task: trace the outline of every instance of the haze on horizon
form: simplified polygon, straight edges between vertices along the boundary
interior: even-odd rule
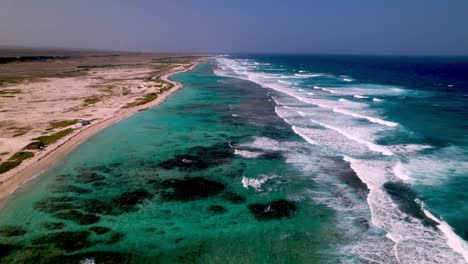
[[[293,0],[289,1],[269,0],[230,0],[226,1],[208,0],[191,1],[187,0],[161,0],[157,1],[143,0],[128,1],[120,0],[88,0],[74,1],[52,0],[2,0],[0,4],[0,46],[54,47],[135,51],[225,53],[243,52],[256,53],[322,53],[355,54],[430,55],[468,55],[468,1],[462,0],[396,0],[392,1],[356,0]]]

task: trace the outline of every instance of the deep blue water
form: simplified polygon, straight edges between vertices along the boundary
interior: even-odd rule
[[[292,55],[257,56],[234,55],[217,58],[220,66],[217,74],[253,81],[274,92],[273,97],[277,105],[276,112],[303,138],[326,151],[344,158],[370,190],[368,198],[374,225],[387,231],[393,242],[402,248],[411,241],[417,244],[420,229],[410,218],[420,219],[427,227],[435,216],[446,222],[433,222],[436,226],[449,224],[458,237],[445,233],[445,239],[457,241],[466,257],[468,233],[468,177],[468,58],[443,57],[350,56]],[[432,247],[421,242],[420,247]],[[395,205],[399,210],[391,209]]]

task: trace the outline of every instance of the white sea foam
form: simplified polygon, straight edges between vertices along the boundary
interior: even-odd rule
[[[408,182],[411,180],[410,173],[406,168],[404,168],[403,164],[399,161],[398,161],[393,170],[394,175],[396,176],[403,181]]]
[[[321,90],[326,91],[332,94],[336,94],[336,92],[334,90],[326,88],[321,88]]]
[[[376,102],[382,102],[383,100],[384,99],[374,98],[373,97],[373,101]]]
[[[261,192],[265,190],[262,187],[263,184],[269,180],[278,177],[275,175],[271,176],[265,175],[261,175],[261,178],[259,179],[252,178],[248,178],[244,176],[242,179],[242,183],[243,187],[247,189],[250,187],[254,188],[257,192]]]
[[[342,98],[340,98],[339,101],[342,102],[351,102],[349,100]]]
[[[433,147],[429,145],[413,144],[400,144],[396,145],[392,145],[388,147],[394,152],[401,154],[406,154],[410,153],[412,154],[428,149],[432,148]]]
[[[351,116],[357,118],[365,119],[371,122],[391,127],[395,127],[399,124],[394,122],[384,120],[376,117],[373,117],[357,113],[330,105],[330,103],[324,103],[324,100],[317,100],[303,97],[294,93],[294,92],[282,87],[275,86],[274,84],[268,84],[266,86],[296,98],[297,99],[304,102],[316,105],[320,107],[332,109],[335,112]],[[258,83],[263,85],[262,81]],[[252,81],[256,81],[254,78]]]
[[[376,123],[387,126],[392,127],[398,126],[398,123],[389,121],[374,117],[367,116],[356,113],[343,109],[337,108],[333,108],[334,113],[335,112],[344,114],[352,116],[358,118],[365,119],[371,122]]]
[[[235,149],[235,150],[234,154],[245,158],[256,158],[265,153],[262,152],[252,151],[245,150],[241,150]]]
[[[388,238],[395,242],[394,251],[396,257],[400,263],[464,263],[463,259],[458,255],[454,249],[450,250],[447,244],[447,240],[444,234],[422,224],[420,220],[414,218],[400,211],[398,207],[387,193],[382,187],[388,178],[388,166],[382,161],[373,161],[355,159],[345,156],[344,160],[350,163],[351,168],[355,171],[358,176],[369,188],[368,203],[371,210],[372,219],[372,223],[386,231]]]
[[[94,258],[86,258],[82,260],[78,263],[83,264],[95,264],[95,262]]]
[[[378,95],[395,96],[400,95],[407,92],[404,89],[397,87],[383,85],[371,84],[361,84],[358,86],[354,86],[332,87],[327,87],[328,91],[332,91],[336,94],[354,96],[357,98],[361,98],[358,96],[363,96],[367,99],[369,95],[374,95],[374,96]]]
[[[284,84],[289,85],[293,85],[296,83],[281,80],[278,80],[278,82]]]
[[[384,155],[392,155],[394,154],[383,146],[372,143],[373,142],[366,141],[353,135],[352,135],[341,129],[331,125],[325,124],[321,122],[311,119],[310,120],[322,126],[335,131],[352,140],[359,143],[366,145],[369,149],[373,151],[382,153]]]
[[[397,156],[380,156],[376,159],[364,159],[370,150],[385,154],[415,153],[423,148],[419,145],[410,145],[382,146],[370,141],[369,132],[359,133],[359,129],[367,129],[395,127],[399,124],[373,116],[374,112],[359,109],[351,111],[351,107],[359,108],[359,105],[347,105],[351,102],[324,100],[309,97],[304,93],[300,93],[276,82],[276,77],[259,73],[251,74],[248,69],[235,69],[240,73],[237,77],[253,81],[261,85],[283,93],[292,97],[308,105],[308,106],[296,104],[291,108],[288,100],[282,98],[279,104],[285,107],[275,107],[276,113],[292,126],[294,132],[318,149],[324,146],[348,155],[344,158],[369,189],[367,200],[372,216],[371,221],[373,225],[387,232],[387,237],[394,242],[393,251],[388,249],[388,245],[392,241],[380,239],[368,246],[385,244],[385,249],[375,249],[365,248],[359,251],[360,256],[372,262],[393,263],[392,256],[400,263],[464,263],[463,259],[456,252],[462,254],[456,243],[447,241],[456,241],[447,234],[454,233],[447,224],[448,229],[433,229],[422,224],[420,220],[402,212],[382,185],[389,181],[400,181],[400,178],[412,181],[418,177],[414,172],[414,164],[411,159],[407,162],[398,164]],[[368,86],[352,88],[326,88],[338,95],[383,95],[387,96],[400,94],[404,91],[399,88]],[[257,138],[248,147],[269,150],[287,150],[288,154],[298,152],[291,149],[302,147],[295,142],[281,142],[266,138]],[[350,117],[366,119],[372,123],[366,124],[361,123],[353,124]],[[245,178],[245,184],[249,187],[258,186],[258,182]],[[307,156],[303,155],[294,159],[299,160]],[[304,163],[311,164],[307,158]],[[314,89],[322,89],[315,85]],[[427,165],[427,161],[420,164]],[[308,120],[315,124],[307,123]],[[329,115],[335,113],[341,115]]]
[[[425,215],[437,223],[438,223],[438,227],[444,234],[447,239],[447,244],[456,252],[462,255],[467,263],[468,263],[468,243],[458,236],[453,230],[446,222],[439,219],[433,215],[430,211],[425,208],[425,203],[419,200],[418,200],[416,201],[420,204]]]
[[[368,96],[358,95],[354,95],[352,96],[359,99],[363,99],[370,98]]]
[[[353,80],[354,79],[347,78],[343,78],[343,81],[348,82],[352,82]]]
[[[413,177],[417,183],[421,184],[434,186],[444,184],[450,179],[458,177],[465,177],[468,170],[468,158],[466,155],[466,150],[455,146],[450,146],[433,152],[429,154],[415,156],[407,162],[406,166],[412,173]]]
[[[308,137],[306,133],[304,133],[304,128],[296,127],[297,126],[292,126],[293,131],[297,134],[304,138],[308,143],[313,144],[317,144],[312,138]]]
[[[302,78],[314,78],[324,76],[321,74],[295,74],[294,76]]]

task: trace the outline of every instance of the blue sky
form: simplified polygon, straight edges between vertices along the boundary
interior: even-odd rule
[[[110,0],[0,0],[0,45],[43,46],[143,51],[184,52],[204,52],[227,53],[237,52],[268,53],[318,53],[436,55],[468,55],[468,0],[290,0],[286,1],[270,0]]]

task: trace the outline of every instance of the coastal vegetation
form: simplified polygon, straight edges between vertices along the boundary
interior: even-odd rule
[[[157,63],[172,64],[184,64],[189,63],[193,61],[195,57],[193,56],[184,56],[180,57],[165,57],[161,58],[153,59],[153,63]]]
[[[20,81],[24,79],[20,77],[3,76],[0,76],[0,87],[4,85],[11,84],[15,84],[20,82]]]
[[[84,102],[84,106],[92,105],[97,103],[98,102],[102,100],[100,98],[96,96],[93,96],[91,97],[86,98],[82,101]]]
[[[0,96],[6,95],[17,94],[21,92],[19,89],[3,89],[5,90],[0,90]]]
[[[20,151],[15,154],[6,161],[0,164],[0,174],[4,173],[16,167],[21,164],[21,162],[25,160],[34,156],[34,153],[25,151]]]
[[[155,93],[152,93],[144,95],[144,97],[138,99],[134,102],[128,103],[128,104],[124,106],[124,108],[128,108],[138,106],[143,105],[152,101],[156,99],[157,99],[158,95]]]
[[[46,130],[52,130],[58,128],[62,128],[70,126],[76,124],[76,122],[79,120],[75,119],[71,119],[73,120],[69,120],[53,121],[49,122],[50,127]]]
[[[75,130],[71,128],[67,128],[67,129],[59,131],[50,135],[45,136],[41,136],[33,139],[33,140],[37,140],[44,144],[45,145],[49,145],[64,137],[68,135],[74,131]]]

